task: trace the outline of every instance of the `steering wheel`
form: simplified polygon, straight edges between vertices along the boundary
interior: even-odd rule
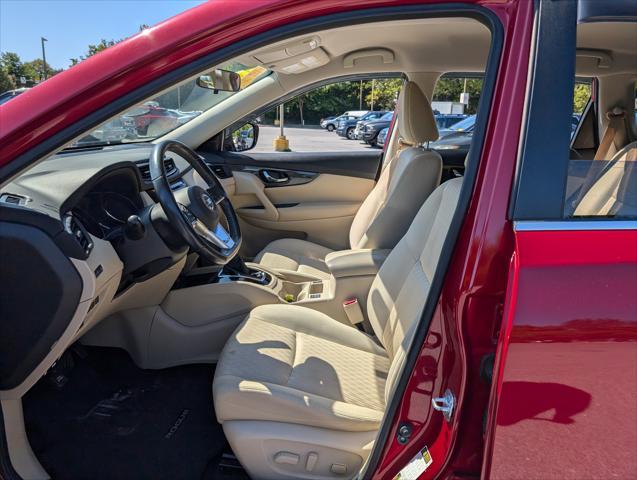
[[[241,236],[238,218],[219,180],[199,155],[184,144],[173,140],[166,140],[155,145],[151,155],[149,164],[152,183],[166,216],[172,225],[195,252],[216,264],[225,265],[237,254],[241,244]],[[172,152],[184,158],[204,180],[208,187],[192,186],[172,192],[165,168],[164,160],[167,152]],[[228,231],[221,222],[220,212],[224,214],[228,227]]]

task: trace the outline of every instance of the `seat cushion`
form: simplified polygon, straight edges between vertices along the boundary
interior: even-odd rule
[[[219,422],[234,420],[263,420],[285,422],[345,431],[371,431],[379,428],[385,406],[384,393],[389,361],[385,352],[372,338],[317,311],[295,305],[266,305],[255,308],[237,329],[224,348],[215,373],[213,396]]]
[[[255,262],[272,269],[296,272],[309,275],[318,278],[329,278],[330,274],[325,262],[325,257],[334,250],[308,241],[296,239],[280,239],[272,242],[262,251],[255,258]]]

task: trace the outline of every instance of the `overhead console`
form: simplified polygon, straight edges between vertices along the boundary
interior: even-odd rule
[[[324,65],[330,62],[330,57],[326,50],[320,46],[321,42],[321,38],[315,35],[279,45],[275,47],[257,51],[250,56],[250,63],[254,63],[262,65],[271,70],[287,74],[298,74]]]

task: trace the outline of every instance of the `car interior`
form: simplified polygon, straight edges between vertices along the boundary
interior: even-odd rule
[[[449,72],[485,73],[494,41],[489,27],[473,17],[441,15],[321,27],[256,46],[227,61],[266,71],[259,80],[223,98],[183,124],[150,141],[61,149],[0,188],[0,246],[4,264],[0,278],[11,301],[1,305],[3,318],[20,318],[19,324],[0,324],[0,397],[11,464],[23,478],[211,478],[306,479],[352,478],[362,471],[373,449],[400,376],[421,316],[436,277],[443,248],[456,240],[449,234],[462,192],[473,187],[463,176],[466,161],[450,151],[436,152],[427,146],[439,137],[430,101],[438,77]],[[578,26],[577,78],[592,79],[595,92],[572,140],[573,173],[566,206],[571,215],[584,217],[604,211],[636,213],[635,193],[623,186],[636,158],[634,103],[637,39],[634,23],[597,23]],[[397,102],[395,120],[383,150],[250,153],[228,145],[234,131],[285,100],[329,81],[398,73],[404,80]],[[477,170],[482,136],[477,132],[468,159]],[[486,122],[490,104],[482,102],[477,116]],[[207,65],[197,76],[220,65]]]

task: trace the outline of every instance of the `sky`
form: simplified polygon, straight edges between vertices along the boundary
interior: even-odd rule
[[[118,40],[138,33],[140,25],[146,24],[151,26],[197,5],[204,1],[184,0],[0,0],[0,52],[8,51],[17,53],[23,61],[30,61],[41,57],[41,36],[48,40],[45,45],[47,63],[56,68],[67,68],[70,64],[70,58],[76,58],[85,53],[89,44],[96,44],[103,38],[107,40]]]

